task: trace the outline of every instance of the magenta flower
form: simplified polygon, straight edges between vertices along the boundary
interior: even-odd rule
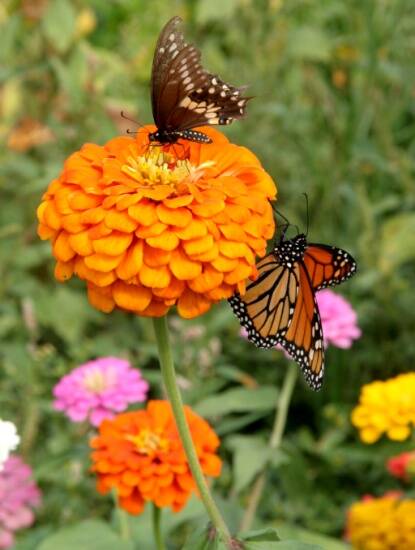
[[[139,370],[132,367],[128,361],[113,357],[105,357],[88,362],[74,369],[60,380],[53,390],[55,399],[53,408],[64,412],[72,421],[77,422],[88,420],[92,425],[97,426],[105,419],[113,418],[114,414],[125,410],[130,403],[145,401],[149,386],[147,382],[142,378]]]
[[[354,340],[360,338],[361,331],[357,323],[357,315],[351,305],[345,298],[329,289],[325,289],[316,294],[317,302],[319,307],[322,324],[325,346],[332,345],[339,348],[350,348]]]
[[[18,530],[28,527],[34,522],[34,514],[32,508],[40,505],[40,492],[32,478],[32,470],[18,455],[12,455],[6,461],[3,469],[0,473],[0,549],[4,549],[12,547],[14,543],[14,533]]]

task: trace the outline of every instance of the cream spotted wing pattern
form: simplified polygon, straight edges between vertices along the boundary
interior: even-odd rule
[[[174,17],[166,25],[161,33],[156,46],[153,62],[151,86],[152,90],[152,109],[157,131],[150,134],[150,141],[156,141],[160,143],[174,143],[181,138],[202,143],[210,143],[211,139],[206,134],[191,129],[199,126],[210,125],[225,125],[244,116],[246,103],[250,98],[241,96],[244,88],[238,88],[224,82],[218,77],[207,72],[200,63],[201,55],[199,50],[194,46],[185,42],[181,27],[182,21],[180,17]]]

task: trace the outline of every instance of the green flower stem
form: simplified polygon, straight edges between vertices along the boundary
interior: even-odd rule
[[[154,538],[157,550],[167,550],[163,540],[161,529],[161,509],[154,504],[153,503],[152,514],[152,518]]]
[[[297,377],[298,368],[295,363],[290,362],[286,372],[281,391],[278,396],[274,424],[268,445],[271,450],[275,450],[280,446],[286,423],[290,403]],[[266,483],[267,469],[269,462],[268,460],[262,471],[258,476],[254,484],[248,500],[248,505],[245,511],[240,527],[240,531],[248,531],[251,527]]]
[[[203,502],[211,521],[228,548],[232,548],[232,539],[227,526],[211,494],[199,462],[185,415],[182,399],[178,385],[172,356],[168,333],[167,320],[165,316],[160,318],[153,318],[155,334],[158,347],[161,371],[166,390],[171,404],[177,427],[187,459],[189,466]]]
[[[125,541],[131,541],[131,533],[128,514],[119,506],[118,498],[116,489],[115,488],[112,490],[112,494],[118,518],[119,527],[120,531],[120,538]]]

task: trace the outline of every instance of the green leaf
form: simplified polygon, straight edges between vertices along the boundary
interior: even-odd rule
[[[379,248],[381,255],[379,262],[379,268],[385,274],[389,274],[402,264],[415,259],[415,214],[401,214],[387,220],[382,226],[381,237]]]
[[[266,528],[255,531],[251,531],[238,537],[244,544],[244,550],[323,550],[321,547],[313,544],[304,543],[300,541],[289,540],[281,541],[281,540],[277,532],[274,528]]]
[[[286,541],[272,542],[267,541],[257,542],[254,541],[250,542],[246,542],[244,546],[244,550],[323,550],[321,546],[299,542],[294,540],[290,541]]]
[[[49,3],[48,8],[42,21],[44,34],[58,52],[62,53],[68,50],[74,36],[76,20],[76,15],[71,3],[67,0],[55,0]]]
[[[222,416],[230,413],[266,410],[271,410],[275,405],[277,397],[277,391],[275,387],[271,386],[260,386],[262,387],[252,389],[244,388],[234,388],[213,396],[208,397],[197,404],[195,408],[198,413],[203,416]]]
[[[220,540],[218,535],[215,531],[210,524],[201,529],[194,531],[181,550],[227,550],[225,545]]]
[[[95,520],[87,520],[73,526],[63,529],[48,537],[38,546],[37,550],[111,550],[133,550],[133,544],[122,540],[108,525],[101,521]]]
[[[239,492],[246,487],[263,468],[269,459],[270,454],[270,450],[265,441],[259,437],[241,436],[230,437],[229,445],[234,451],[233,459],[234,469],[234,490]]]
[[[277,531],[273,528],[259,529],[261,530],[250,531],[240,537],[242,539],[240,540],[258,542],[266,541],[270,542],[275,541],[280,541]]]

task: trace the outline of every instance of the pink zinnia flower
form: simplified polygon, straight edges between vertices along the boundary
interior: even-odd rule
[[[72,370],[68,375],[64,376],[54,388],[53,393],[55,397],[54,408],[63,411],[73,422],[80,422],[88,419],[92,425],[97,426],[105,419],[112,419],[114,414],[125,410],[130,403],[145,401],[149,385],[142,377],[139,370],[131,367],[128,361],[113,357],[106,357],[97,359],[86,363]]]
[[[415,451],[411,452],[404,452],[400,454],[389,459],[386,464],[388,470],[390,474],[397,478],[408,481],[410,474],[415,475]]]
[[[361,331],[357,323],[357,315],[351,305],[345,298],[329,289],[326,289],[321,291],[317,292],[316,296],[321,318],[324,338],[325,346],[332,345],[339,348],[350,348],[354,340],[360,338]]]
[[[23,528],[29,527],[34,522],[34,516],[32,508],[38,506],[40,502],[40,492],[32,478],[32,470],[19,456],[13,455],[8,458],[4,465],[3,469],[0,473],[0,549],[10,548],[14,543],[14,532]]]

